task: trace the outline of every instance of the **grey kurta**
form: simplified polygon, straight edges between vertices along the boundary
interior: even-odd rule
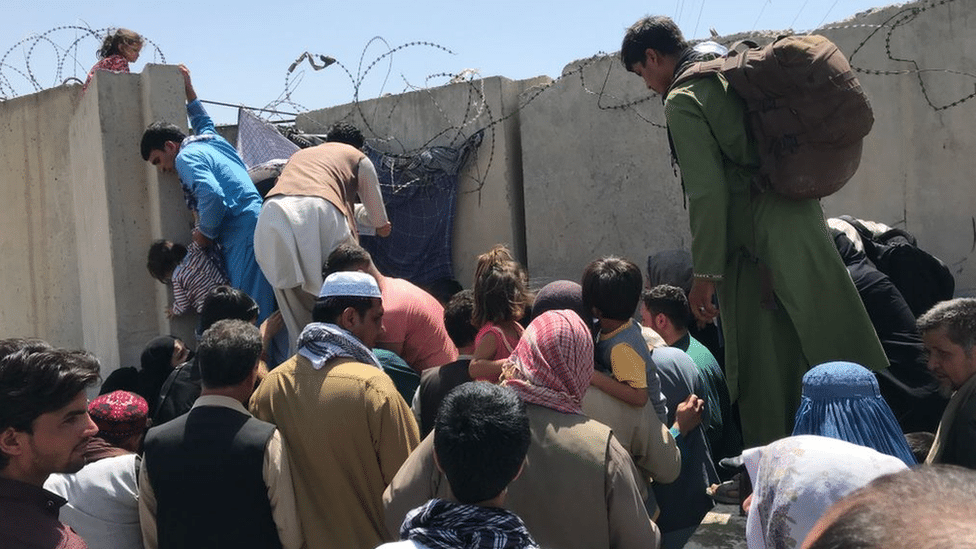
[[[818,200],[792,200],[770,192],[753,194],[749,186],[759,164],[755,144],[746,131],[744,103],[718,75],[689,81],[668,92],[665,111],[688,198],[695,275],[715,279],[726,343],[726,374],[731,397],[739,401],[745,446],[762,445],[789,434],[800,397],[802,376],[810,366],[833,360],[847,360],[875,370],[887,367],[887,359],[854,286],[830,238]],[[763,309],[760,272],[763,265],[769,269],[777,310]]]

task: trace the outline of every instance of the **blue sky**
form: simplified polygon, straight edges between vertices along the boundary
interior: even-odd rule
[[[520,79],[543,75],[557,77],[567,63],[602,52],[616,52],[625,27],[646,14],[665,14],[675,19],[689,38],[707,37],[710,27],[723,35],[752,30],[781,29],[809,30],[885,4],[866,0],[704,0],[560,2],[499,0],[488,2],[433,1],[309,2],[282,0],[267,2],[213,0],[202,2],[169,1],[141,2],[97,1],[3,0],[3,16],[0,20],[0,56],[9,52],[0,71],[20,95],[33,92],[32,86],[15,71],[26,72],[26,64],[44,88],[59,84],[53,46],[29,38],[63,25],[98,29],[121,26],[140,32],[161,49],[167,63],[185,63],[191,70],[201,98],[258,107],[274,102],[284,93],[287,68],[304,52],[333,56],[355,77],[373,61],[389,49],[413,42],[428,42],[440,47],[416,44],[385,58],[364,75],[359,91],[360,99],[445,83],[448,77],[438,75],[472,69],[483,75]],[[351,79],[338,65],[314,72],[303,63],[304,73],[292,86],[292,98],[309,110],[351,102],[355,93]],[[83,32],[67,29],[45,35],[63,49],[79,38],[76,59],[70,59],[62,69],[62,77],[76,75],[82,78],[95,60],[96,42]],[[207,107],[219,123],[236,122],[235,109]],[[131,69],[137,72],[154,57],[149,46]]]

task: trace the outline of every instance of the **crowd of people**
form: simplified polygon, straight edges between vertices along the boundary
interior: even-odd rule
[[[648,17],[627,29],[620,61],[663,98],[672,145],[688,198],[693,240],[690,249],[651,256],[646,277],[634,262],[618,256],[597,257],[577,277],[531,288],[527,268],[502,244],[477,257],[472,287],[440,300],[408,281],[381,274],[358,240],[360,226],[382,237],[392,232],[372,163],[362,152],[363,134],[346,123],[333,126],[326,143],[295,152],[268,193],[260,196],[236,150],[217,134],[182,65],[191,137],[169,122],[154,122],[141,137],[141,155],[165,176],[177,175],[196,224],[186,245],[160,240],[150,248],[147,266],[151,276],[174,287],[172,314],[199,313],[196,343],[162,335],[148,342],[139,367],[118,368],[105,378],[98,357],[31,338],[0,339],[0,547],[164,549],[189,547],[332,548],[682,548],[717,501],[740,504],[748,514],[746,540],[749,548],[976,547],[976,522],[968,513],[976,491],[976,298],[942,300],[905,327],[928,353],[927,367],[906,365],[892,375],[885,369],[896,361],[838,253],[817,200],[793,200],[749,187],[759,159],[745,126],[742,99],[718,76],[673,84],[677,75],[703,56],[666,17]],[[107,40],[102,57],[134,61],[142,42],[135,33],[121,31]],[[930,382],[943,394],[912,393]]]

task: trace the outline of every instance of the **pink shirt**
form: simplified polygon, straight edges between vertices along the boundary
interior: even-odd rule
[[[489,360],[501,360],[509,358],[514,349],[517,345],[524,330],[520,324],[513,322],[520,337],[512,338],[508,337],[502,329],[497,325],[487,320],[477,334],[475,340],[475,348],[479,344],[481,340],[486,334],[490,333],[494,334],[496,342],[496,350],[495,355]]]
[[[418,372],[450,363],[457,360],[458,352],[447,333],[443,320],[444,310],[440,303],[430,294],[406,280],[386,277],[381,288],[384,312],[383,321],[384,330],[377,340],[376,346],[396,352],[405,362]]]
[[[129,73],[129,62],[120,54],[113,54],[98,61],[90,70],[82,89],[83,93],[87,89],[93,76],[95,71],[102,70],[118,73]]]

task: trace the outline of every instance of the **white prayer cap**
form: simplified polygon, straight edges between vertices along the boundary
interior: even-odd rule
[[[325,279],[318,297],[321,298],[337,296],[354,297],[383,298],[376,281],[372,275],[357,271],[333,272]]]

